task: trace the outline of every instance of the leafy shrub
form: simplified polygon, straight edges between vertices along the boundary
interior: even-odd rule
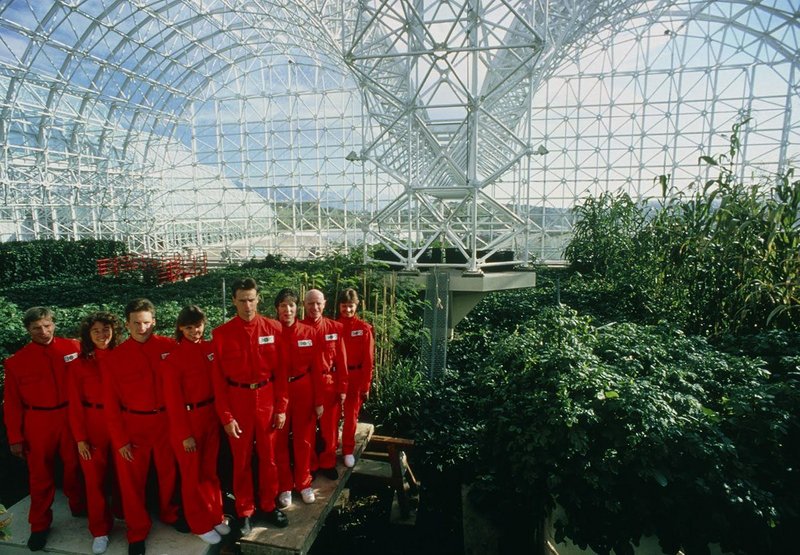
[[[429,387],[422,368],[411,361],[405,361],[393,366],[376,368],[370,399],[364,404],[361,420],[375,423],[377,429],[381,434],[408,437],[417,426],[420,406],[429,393]]]
[[[123,242],[108,240],[82,239],[77,241],[55,240],[42,240],[26,242],[12,242],[0,243],[0,280],[6,283],[18,283],[32,280],[43,279],[85,277],[95,275],[97,271],[96,260],[126,254],[127,248]]]
[[[575,207],[578,218],[574,237],[564,253],[575,271],[604,278],[611,287],[610,294],[620,307],[620,317],[648,323],[670,320],[690,332],[712,336],[727,333],[754,333],[767,328],[797,330],[800,325],[800,202],[800,183],[792,169],[763,182],[745,183],[738,177],[739,135],[746,120],[733,126],[730,151],[716,156],[702,156],[699,161],[718,171],[718,176],[701,185],[696,184],[687,192],[673,190],[671,196],[658,202],[634,203],[626,194],[604,195]]]
[[[22,324],[22,313],[16,305],[0,297],[0,360],[3,360],[12,354],[26,342],[27,334]]]
[[[501,342],[485,365],[506,370],[509,379],[492,393],[496,407],[486,422],[486,452],[492,455],[494,480],[501,491],[514,491],[523,508],[540,507],[540,517],[558,502],[567,516],[556,523],[558,534],[602,553],[629,553],[642,534],[657,533],[666,552],[703,553],[708,542],[718,542],[735,553],[759,553],[776,542],[774,529],[797,512],[797,502],[780,493],[782,482],[791,482],[799,460],[784,447],[796,427],[800,398],[794,385],[772,384],[760,361],[718,353],[701,338],[686,336],[665,326],[645,327],[625,323],[598,328],[569,309],[548,309],[543,316]]]

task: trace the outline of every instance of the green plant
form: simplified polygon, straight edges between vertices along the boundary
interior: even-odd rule
[[[41,279],[87,277],[97,273],[97,260],[125,254],[127,250],[123,242],[108,240],[84,239],[77,241],[55,240],[42,240],[26,242],[12,242],[0,243],[0,280],[9,284]]]
[[[361,419],[375,423],[377,428],[382,434],[408,437],[417,426],[420,406],[428,393],[428,385],[421,367],[411,361],[405,361],[393,366],[376,368],[370,397],[364,406]]]
[[[728,333],[753,333],[766,328],[797,329],[800,325],[800,193],[800,180],[795,178],[793,169],[769,179],[746,184],[739,176],[740,135],[748,119],[733,125],[729,151],[715,156],[701,156],[699,162],[718,174],[687,192],[676,190],[658,202],[636,204],[625,194],[588,199],[575,209],[578,219],[573,240],[565,251],[573,270],[604,279],[621,318],[650,323],[668,320],[691,332],[711,336]]]
[[[783,448],[797,426],[798,396],[792,385],[772,383],[758,360],[718,353],[702,338],[685,336],[669,327],[644,327],[631,324],[608,325],[599,329],[569,309],[547,309],[542,316],[500,342],[485,365],[506,369],[508,377],[494,393],[495,410],[488,416],[486,442],[494,463],[491,471],[499,488],[524,501],[520,510],[538,507],[540,519],[558,503],[566,515],[556,523],[557,533],[601,553],[630,553],[641,535],[656,533],[666,552],[702,553],[708,543],[717,542],[737,553],[754,553],[775,542],[774,530],[796,511],[796,503],[778,495],[781,481],[791,481],[796,462]]]

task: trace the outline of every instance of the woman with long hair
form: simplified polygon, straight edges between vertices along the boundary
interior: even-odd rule
[[[113,462],[110,438],[104,413],[103,396],[103,383],[100,362],[120,342],[121,326],[119,319],[109,312],[96,312],[83,319],[80,328],[80,356],[70,363],[69,380],[69,420],[77,445],[86,486],[88,521],[89,530],[93,537],[92,550],[93,554],[102,554],[107,550],[113,519],[109,504],[107,486]]]

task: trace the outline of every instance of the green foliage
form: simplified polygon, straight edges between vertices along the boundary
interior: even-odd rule
[[[543,316],[501,341],[486,362],[490,376],[495,368],[505,368],[507,381],[492,381],[494,407],[486,423],[487,464],[501,491],[513,491],[524,507],[535,506],[548,510],[558,502],[566,516],[556,523],[558,534],[602,553],[632,553],[631,546],[644,534],[657,533],[667,553],[682,546],[687,553],[699,553],[708,542],[717,542],[738,553],[755,553],[773,541],[772,529],[796,510],[798,504],[780,493],[780,484],[792,480],[797,462],[783,448],[796,428],[800,399],[794,384],[771,382],[760,361],[718,353],[699,337],[688,337],[668,327],[644,327],[626,323],[598,328],[568,309],[547,309]]]
[[[376,428],[380,434],[408,437],[411,430],[416,429],[419,416],[419,408],[429,392],[429,386],[424,376],[423,369],[412,361],[407,360],[390,367],[376,369],[373,381],[372,393],[362,410],[361,420],[376,423]]]
[[[622,278],[627,274],[618,262],[637,256],[637,238],[645,222],[645,217],[641,208],[625,193],[612,194],[607,192],[596,198],[588,198],[575,207],[576,221],[573,238],[565,249],[565,258],[570,261],[573,269],[578,272]]]
[[[0,243],[0,280],[5,283],[17,283],[33,280],[61,278],[88,277],[97,273],[96,260],[126,254],[128,248],[120,241],[85,239],[76,241],[56,240],[44,240],[25,242],[12,242]]]
[[[3,360],[9,356],[18,349],[26,342],[27,334],[22,324],[22,313],[16,305],[0,297],[0,360]]]
[[[566,256],[576,271],[602,277],[610,286],[610,293],[620,307],[620,317],[653,323],[665,320],[673,322],[690,332],[711,335],[730,333],[752,333],[769,328],[800,329],[800,180],[795,178],[793,169],[764,182],[745,184],[735,172],[739,148],[739,135],[746,120],[733,126],[730,151],[718,156],[701,156],[699,161],[718,171],[717,177],[689,192],[674,191],[655,208],[646,202],[636,206],[626,194],[589,199],[575,209],[579,218],[574,239],[566,250]]]
[[[767,369],[773,374],[782,375],[799,370],[795,366],[794,359],[800,356],[800,331],[777,330],[773,329],[759,332],[755,334],[741,335],[737,336],[729,334],[717,338],[716,343],[721,350],[740,356],[756,357],[764,360],[767,364]]]
[[[642,535],[657,535],[666,553],[703,554],[711,542],[737,554],[788,553],[795,545],[800,506],[792,493],[800,486],[800,354],[796,335],[775,330],[738,342],[732,335],[720,344],[729,352],[720,351],[700,336],[687,336],[673,326],[608,322],[600,325],[553,300],[553,273],[545,272],[538,289],[497,293],[487,296],[460,326],[448,354],[452,370],[421,389],[415,438],[424,463],[476,484],[475,497],[500,525],[529,526],[558,506],[557,534],[602,553],[630,553]],[[778,354],[768,367],[761,359],[748,355],[772,351]],[[578,298],[582,293],[567,282],[562,297]]]
[[[218,326],[234,314],[230,288],[235,279],[251,276],[261,285],[261,313],[275,317],[273,298],[281,288],[292,287],[301,294],[311,286],[321,287],[328,300],[325,314],[335,318],[337,309],[335,299],[344,287],[356,287],[365,302],[363,316],[374,325],[380,354],[379,365],[387,367],[393,364],[395,352],[413,353],[415,348],[414,337],[420,331],[411,313],[419,310],[416,290],[398,283],[379,267],[359,264],[357,255],[335,255],[312,261],[288,261],[276,256],[267,258],[263,263],[251,262],[242,266],[232,266],[184,281],[155,286],[138,277],[102,278],[92,273],[49,278],[42,276],[28,280],[6,280],[0,287],[0,316],[4,316],[5,328],[0,330],[0,353],[11,354],[28,340],[21,323],[22,312],[33,305],[54,307],[58,334],[73,337],[77,335],[80,320],[86,315],[97,310],[107,310],[122,317],[125,304],[133,298],[144,297],[154,302],[157,308],[157,333],[172,335],[177,314],[184,305],[197,304],[207,313],[209,329]]]

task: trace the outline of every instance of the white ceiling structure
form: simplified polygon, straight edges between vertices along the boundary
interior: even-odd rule
[[[139,253],[207,252],[212,258],[241,259],[273,253],[304,257],[376,243],[393,266],[408,269],[427,266],[440,247],[449,247],[451,265],[475,272],[494,264],[496,251],[512,253],[506,262],[559,259],[572,227],[570,208],[586,196],[620,189],[639,199],[661,194],[656,177],[669,174],[671,185],[681,190],[708,177],[698,157],[727,151],[732,126],[747,117],[738,167],[742,179],[768,179],[797,162],[800,124],[800,0],[701,1],[687,0],[456,0],[307,0],[0,0],[0,240],[117,238]]]

